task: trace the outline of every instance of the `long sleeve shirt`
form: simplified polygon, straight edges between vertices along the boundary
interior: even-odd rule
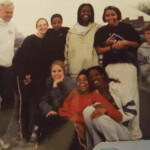
[[[112,106],[103,96],[96,92],[94,92],[86,94],[82,94],[82,95],[78,93],[76,89],[74,89],[69,95],[64,102],[63,106],[59,109],[59,115],[63,117],[65,117],[72,121],[84,122],[83,114],[82,113],[83,111],[86,107],[98,102],[99,103],[104,104],[106,108],[109,116],[113,119],[118,122],[120,122],[122,121],[122,117],[121,113]]]
[[[10,21],[11,22],[6,22],[0,18],[0,66],[6,67],[10,67],[12,64],[12,60],[14,56],[14,46],[20,46],[22,43],[25,37],[24,36],[24,35],[18,32],[14,24]]]
[[[46,84],[46,88],[45,93],[42,98],[39,106],[40,106],[41,109],[44,115],[46,115],[48,112],[53,111],[58,111],[59,107],[61,107],[62,106],[65,99],[69,94],[75,86],[75,83],[70,79],[72,78],[66,77],[64,78],[63,82],[58,85],[58,87],[54,88],[53,88],[52,84],[53,86],[53,81],[51,77],[47,79]]]

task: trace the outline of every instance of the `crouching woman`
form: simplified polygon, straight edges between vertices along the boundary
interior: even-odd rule
[[[79,74],[77,78],[77,88],[74,89],[65,100],[62,107],[59,110],[59,115],[66,118],[66,119],[71,120],[75,124],[78,134],[80,138],[78,139],[83,139],[83,138],[87,139],[86,144],[88,150],[90,146],[92,150],[95,144],[93,145],[92,146],[89,142],[89,138],[85,138],[84,136],[86,135],[88,137],[88,135],[91,135],[92,140],[96,134],[89,134],[88,132],[90,128],[90,127],[87,122],[92,123],[89,121],[94,121],[97,116],[108,116],[114,120],[114,122],[121,122],[122,120],[122,114],[117,110],[113,107],[113,105],[108,102],[103,96],[96,92],[93,92],[89,83],[87,75],[87,71],[83,70],[79,73]],[[89,110],[91,111],[89,112],[88,112],[88,108]],[[87,128],[88,130],[85,129]],[[91,110],[90,109],[89,108],[91,108]],[[85,125],[86,123],[86,127]]]
[[[90,106],[86,108],[83,112],[85,123],[88,129],[87,139],[90,146],[92,145],[92,147],[99,143],[103,141],[118,141],[131,140],[131,135],[130,131],[132,130],[128,126],[130,122],[136,115],[136,109],[134,101],[130,93],[126,87],[120,82],[114,79],[108,78],[108,77],[104,69],[98,66],[95,66],[88,69],[88,75],[91,85],[96,88],[98,92],[102,94],[122,115],[122,121],[120,122],[115,121],[113,118],[105,113],[109,111],[107,109],[103,108],[106,112],[102,114],[101,105],[102,104],[98,104],[94,106]]]

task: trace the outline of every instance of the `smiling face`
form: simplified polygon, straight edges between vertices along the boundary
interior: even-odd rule
[[[64,76],[64,72],[62,67],[59,65],[53,65],[51,71],[51,75],[54,81],[59,80]]]
[[[61,28],[62,24],[62,19],[60,17],[56,17],[52,19],[51,24],[53,29],[55,30],[59,30]]]
[[[80,20],[81,20],[80,24],[83,25],[87,24],[87,26],[90,21],[92,15],[91,10],[89,6],[85,6],[81,9],[80,14]]]
[[[36,24],[36,26],[37,30],[40,35],[43,35],[47,32],[48,28],[48,22],[44,19],[40,19]]]
[[[90,69],[89,75],[89,79],[93,86],[97,88],[101,86],[103,81],[104,75],[100,74],[96,69],[94,70],[95,69],[91,70]]]
[[[89,83],[86,75],[82,74],[78,76],[77,81],[77,87],[80,93],[83,94],[90,92],[89,91]]]
[[[105,21],[108,22],[109,25],[112,26],[117,26],[118,24],[118,18],[117,13],[113,10],[109,9],[111,10],[107,10],[105,13]]]
[[[0,8],[0,18],[2,18],[5,22],[9,22],[13,16],[14,8],[14,6],[12,5],[7,5]]]

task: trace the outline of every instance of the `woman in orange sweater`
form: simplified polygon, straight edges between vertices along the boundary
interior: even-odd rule
[[[89,84],[89,82],[87,76],[87,71],[83,70],[79,73],[79,74],[77,78],[77,88],[72,91],[69,95],[64,102],[63,106],[59,109],[59,115],[63,117],[65,117],[69,120],[73,121],[77,127],[79,135],[79,137],[83,138],[85,134],[84,122],[84,118],[83,113],[84,109],[88,107],[87,106],[93,107],[94,110],[91,115],[91,119],[93,119],[103,115],[108,115],[113,120],[118,123],[122,121],[122,117],[121,113],[112,106],[103,96],[96,92],[93,92]],[[80,130],[81,128],[82,130],[82,131]]]

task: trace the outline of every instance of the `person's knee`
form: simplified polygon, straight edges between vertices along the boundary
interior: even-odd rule
[[[90,119],[91,115],[95,109],[93,106],[87,106],[83,111],[84,120],[85,119]]]
[[[107,125],[112,122],[110,122],[110,117],[106,115],[103,115],[99,117],[94,119],[94,121],[93,119],[94,123],[100,126],[105,128],[106,126]]]

